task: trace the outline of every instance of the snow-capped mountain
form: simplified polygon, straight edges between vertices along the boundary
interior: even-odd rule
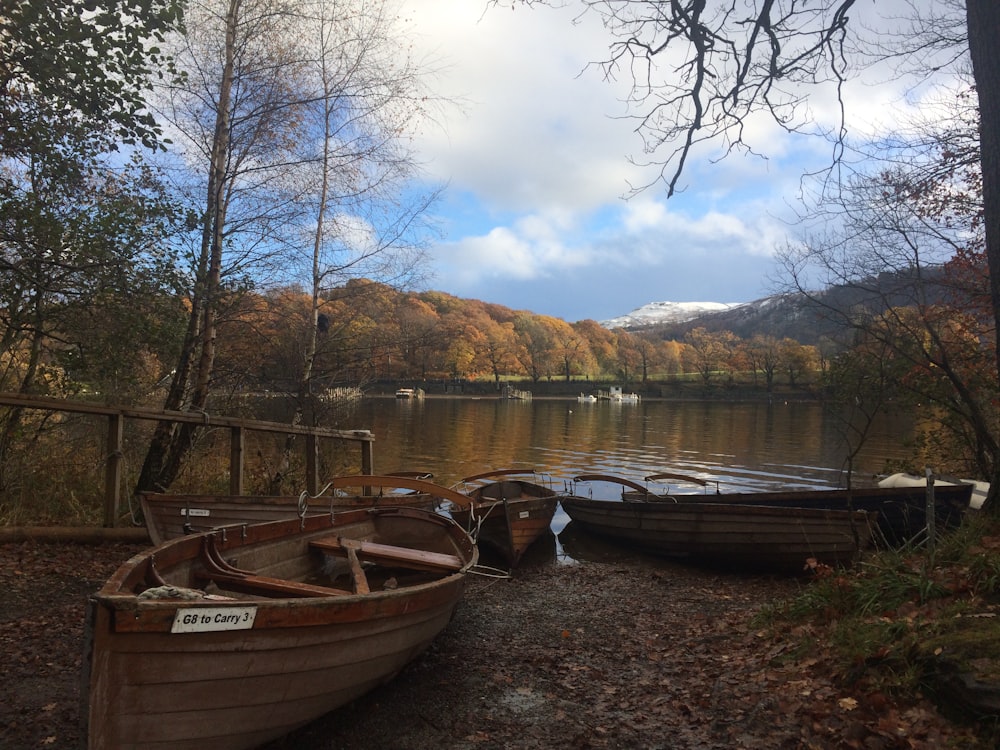
[[[746,303],[688,302],[673,302],[665,301],[650,303],[642,306],[625,315],[608,320],[600,321],[600,325],[609,329],[646,326],[669,323],[681,323],[698,317],[705,314],[726,311],[740,306]]]

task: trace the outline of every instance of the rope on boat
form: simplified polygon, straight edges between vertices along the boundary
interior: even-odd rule
[[[310,495],[307,489],[301,492],[298,499],[298,514],[301,519],[304,519],[308,509],[308,500],[312,499],[316,499],[323,495],[332,484],[333,482],[329,483],[315,495]],[[331,512],[333,507],[331,501]]]
[[[137,599],[143,600],[156,599],[182,599],[186,600],[205,599],[205,592],[200,590],[187,588],[171,585],[163,585],[147,589],[137,595]]]
[[[488,506],[485,513],[481,515],[477,514],[474,502],[470,507],[470,528],[468,532],[474,541],[478,542],[478,539],[482,524],[500,503],[494,503]]]
[[[508,579],[512,577],[511,572],[485,565],[476,564],[468,569],[467,573],[470,575],[475,575],[486,578],[503,579]]]
[[[128,493],[127,501],[128,505],[128,510],[133,526],[140,526],[144,525],[140,521],[138,512],[136,507],[134,504],[135,497],[133,493]]]

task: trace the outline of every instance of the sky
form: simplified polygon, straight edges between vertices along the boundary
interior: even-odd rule
[[[649,182],[650,173],[630,164],[629,157],[641,157],[642,144],[631,120],[622,118],[625,81],[610,84],[586,65],[605,56],[610,38],[595,18],[573,24],[576,12],[568,8],[485,8],[485,0],[405,0],[415,52],[434,62],[433,91],[456,102],[436,125],[419,134],[417,145],[427,180],[448,186],[433,211],[443,236],[430,247],[431,269],[426,288],[568,320],[608,320],[651,302],[749,302],[777,291],[775,249],[796,238],[795,207],[803,172],[830,164],[832,146],[818,137],[789,136],[764,118],[751,124],[749,139],[765,157],[732,155],[723,160],[693,158],[681,179],[682,191],[668,200],[661,184],[625,201],[630,185]],[[883,79],[857,85],[847,113],[859,131],[877,132],[893,126],[877,118],[899,115],[901,88]],[[827,92],[809,100],[815,120],[831,122],[836,107]]]

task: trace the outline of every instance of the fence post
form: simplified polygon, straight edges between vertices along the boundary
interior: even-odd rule
[[[926,488],[926,525],[929,549],[933,550],[935,546],[936,536],[936,513],[934,483],[934,470],[925,466]]]
[[[108,419],[108,430],[106,442],[106,460],[104,506],[104,526],[111,529],[115,526],[120,493],[123,453],[123,431],[124,419],[122,414],[109,414]]]
[[[243,480],[245,437],[244,428],[237,426],[230,429],[230,446],[231,450],[230,465],[230,495],[238,496],[243,494],[244,489]]]
[[[370,475],[374,473],[373,460],[373,443],[370,441],[361,441],[361,473]]]
[[[319,479],[318,442],[316,434],[308,433],[305,438],[306,460],[306,488],[309,494],[314,497],[317,496],[319,488]]]

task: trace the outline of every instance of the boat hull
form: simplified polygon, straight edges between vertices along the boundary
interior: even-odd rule
[[[685,495],[671,496],[666,502],[698,502],[839,510],[859,510],[877,513],[877,526],[874,536],[875,545],[886,547],[896,547],[918,538],[925,533],[928,518],[926,487],[865,487],[863,488],[704,495]],[[935,486],[934,517],[939,530],[953,528],[958,525],[969,507],[973,489],[971,484]]]
[[[561,500],[562,507],[574,523],[593,533],[653,554],[738,570],[802,572],[810,559],[832,566],[845,566],[854,563],[862,552],[871,546],[874,517],[866,512],[784,508],[703,502],[694,503],[609,501],[563,496]]]
[[[391,679],[446,627],[464,591],[466,570],[475,563],[476,551],[469,536],[450,520],[419,510],[395,508],[357,511],[221,530],[177,539],[129,560],[89,602],[85,670],[85,698],[90,748],[206,748],[233,750],[257,747],[307,723]],[[253,570],[263,582],[313,580],[335,564],[316,546],[333,537],[393,541],[421,551],[415,555],[454,557],[459,568],[438,574],[393,569],[393,584],[366,593],[337,589],[326,579],[331,595],[289,596],[237,593],[223,586],[205,585],[198,572],[204,569],[207,536],[223,558],[241,570]],[[135,592],[151,584],[152,591],[218,590],[223,599],[141,598]]]
[[[451,509],[451,515],[461,525],[470,531],[479,543],[497,551],[510,566],[516,566],[530,546],[548,532],[559,503],[559,495],[552,489],[528,480],[507,477],[470,489],[467,493],[473,502],[468,508]],[[488,476],[496,476],[505,472],[496,472]]]

